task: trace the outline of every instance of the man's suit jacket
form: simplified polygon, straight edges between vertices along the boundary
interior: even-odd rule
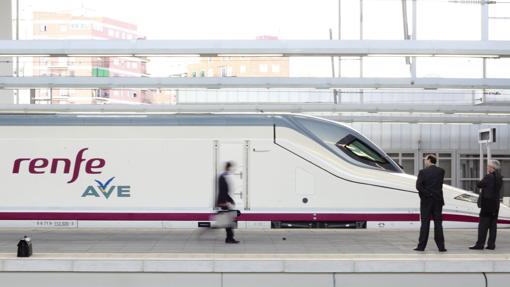
[[[493,213],[498,213],[500,204],[500,192],[503,182],[501,175],[497,172],[493,172],[486,175],[482,180],[477,183],[477,187],[482,188],[481,197],[481,208],[480,215],[493,215]]]
[[[229,192],[229,185],[226,178],[227,174],[228,173],[224,172],[220,176],[218,180],[218,186],[219,190],[218,191],[218,195],[216,205],[219,207],[224,207],[228,203],[235,204],[234,200],[230,197]]]
[[[428,167],[420,170],[416,183],[416,189],[419,191],[419,195],[422,200],[432,199],[439,202],[444,205],[443,191],[442,188],[445,172],[443,169],[434,165]]]

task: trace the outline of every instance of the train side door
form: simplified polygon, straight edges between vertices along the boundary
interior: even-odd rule
[[[229,176],[227,178],[230,190],[230,196],[234,199],[235,203],[236,209],[241,210],[245,209],[247,197],[247,164],[248,141],[218,141],[217,146],[216,166],[217,174],[217,179],[224,171],[226,162],[230,161],[234,164]],[[216,196],[217,194],[217,186],[216,188]]]

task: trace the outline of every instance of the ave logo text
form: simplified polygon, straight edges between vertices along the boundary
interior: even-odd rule
[[[85,190],[80,197],[93,197],[98,198],[103,197],[101,198],[109,199],[110,197],[127,198],[131,197],[131,187],[128,185],[119,185],[117,186],[112,184],[112,182],[116,177],[112,177],[104,183],[96,179],[95,181],[98,185],[91,185],[87,186]]]

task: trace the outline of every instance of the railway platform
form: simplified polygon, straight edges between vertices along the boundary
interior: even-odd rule
[[[24,229],[2,228],[0,232],[0,282],[11,283],[20,286],[94,286],[242,286],[453,286],[507,286],[510,281],[510,229],[498,230],[497,250],[476,251],[467,249],[476,240],[476,229],[445,229],[447,253],[439,253],[431,236],[427,250],[421,254],[412,250],[417,243],[418,230],[320,229],[304,229],[236,230],[236,239],[241,240],[240,244],[224,244],[224,230],[176,229]],[[32,238],[34,255],[28,258],[16,258],[16,244],[25,234]]]

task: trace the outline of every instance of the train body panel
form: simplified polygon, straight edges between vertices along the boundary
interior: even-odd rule
[[[5,153],[0,159],[1,173],[0,177],[5,187],[1,190],[0,220],[34,220],[41,219],[84,220],[150,220],[205,221],[213,211],[216,194],[216,180],[227,160],[236,162],[230,181],[237,206],[243,213],[241,220],[252,221],[280,221],[319,222],[362,221],[375,223],[377,227],[385,226],[384,222],[419,222],[419,198],[415,187],[416,177],[402,173],[391,159],[361,135],[348,127],[314,118],[288,115],[174,115],[159,117],[154,121],[126,117],[91,119],[77,119],[72,117],[42,116],[17,121],[15,116],[0,118],[0,147]],[[454,223],[477,222],[476,194],[444,185],[445,203],[445,219]],[[502,205],[501,224],[510,224],[510,211]]]

